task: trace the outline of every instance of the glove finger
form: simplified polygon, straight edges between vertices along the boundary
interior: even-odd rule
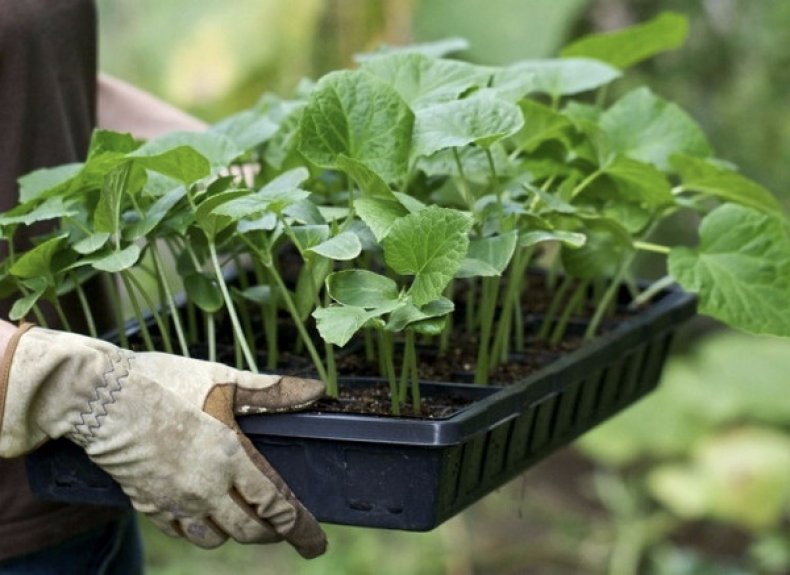
[[[321,381],[313,379],[306,379],[288,376],[263,376],[241,371],[238,377],[234,405],[234,411],[237,415],[297,410],[307,407],[322,397],[325,392],[325,386]]]
[[[314,558],[324,553],[327,546],[326,536],[313,516],[298,500],[279,475],[246,437],[241,437],[248,458],[240,463],[235,485],[239,493],[257,515],[270,524],[276,532],[291,544],[305,558]]]
[[[282,537],[276,532],[270,524],[258,516],[255,510],[234,487],[228,495],[214,511],[210,519],[214,522],[215,526],[227,535],[240,543],[273,543],[282,541]]]
[[[171,512],[159,511],[145,514],[159,530],[172,537],[185,539],[200,547],[208,549],[218,547],[228,539],[229,535],[213,517],[209,516],[202,518],[185,517],[175,518]]]

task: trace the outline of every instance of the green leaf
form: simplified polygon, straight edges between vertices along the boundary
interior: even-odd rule
[[[237,220],[267,211],[278,213],[295,204],[303,201],[310,197],[310,193],[298,187],[310,176],[306,168],[300,167],[283,173],[266,184],[259,191],[242,195],[226,203],[222,203],[214,208],[214,213],[219,216],[226,216]]]
[[[472,143],[487,147],[496,141],[514,134],[523,126],[524,122],[520,109],[515,105],[503,100],[489,95],[469,98],[425,107],[418,110],[414,133],[413,156],[428,156],[438,151],[448,148],[465,146]]]
[[[251,195],[247,190],[228,190],[210,196],[198,205],[194,215],[196,223],[205,234],[210,241],[215,241],[216,235],[243,216],[237,216],[232,210],[226,210],[223,212],[221,207],[225,204],[233,202]],[[230,216],[224,212],[231,212]]]
[[[571,122],[564,116],[545,105],[530,99],[523,99],[518,104],[524,118],[524,127],[512,138],[519,148],[526,151],[532,151],[539,145],[548,140],[562,138],[566,130],[571,127]]]
[[[88,163],[92,163],[98,156],[107,155],[125,155],[134,151],[142,145],[142,142],[135,139],[131,134],[107,130],[97,129],[92,132],[88,153]]]
[[[31,311],[37,302],[43,295],[47,287],[43,286],[15,301],[9,313],[8,319],[12,321],[17,321],[24,320]]]
[[[438,298],[457,271],[466,255],[469,243],[468,233],[472,225],[471,219],[465,214],[456,210],[434,206],[430,206],[418,212],[405,216],[394,223],[383,243],[386,264],[398,274],[415,276],[409,292],[415,305],[420,306]]]
[[[616,221],[606,218],[595,218],[584,221],[584,234],[586,238],[584,245],[562,250],[562,261],[564,269],[572,276],[582,279],[593,279],[611,277],[615,275],[626,256],[633,250],[630,234]]]
[[[384,307],[388,303],[398,299],[399,293],[397,284],[391,278],[366,270],[344,270],[330,274],[326,281],[327,289],[330,296],[336,302],[344,305],[368,309]]]
[[[24,204],[16,207],[3,214],[0,214],[0,225],[5,226],[10,225],[23,224],[27,226],[38,222],[55,219],[74,216],[79,212],[71,206],[64,203],[63,198],[58,196],[54,196],[46,200],[33,209],[29,210],[30,204]]]
[[[71,246],[73,250],[80,254],[85,255],[91,254],[103,248],[111,236],[109,233],[103,232],[96,232],[82,239]]]
[[[151,158],[162,157],[161,162],[164,167],[164,157],[174,158],[170,165],[178,172],[175,156],[180,155],[188,164],[189,172],[197,172],[198,167],[208,173],[205,162],[215,169],[226,167],[243,152],[230,139],[222,134],[208,131],[199,132],[173,131],[149,140],[129,157],[147,157]],[[187,179],[173,175],[182,181]],[[181,169],[186,173],[187,166]],[[149,168],[162,171],[154,167]]]
[[[295,226],[290,229],[291,233],[299,251],[303,252],[325,241],[330,237],[330,229],[328,225],[324,224],[315,225]]]
[[[316,326],[319,333],[326,342],[342,347],[346,345],[354,335],[370,320],[380,316],[382,312],[351,306],[332,305],[324,308],[317,308],[312,314],[316,321]]]
[[[688,35],[688,21],[685,16],[672,12],[664,12],[647,22],[611,32],[588,35],[565,47],[560,53],[562,57],[587,57],[606,62],[620,69],[624,69],[665,51],[673,50],[682,46]]]
[[[507,66],[495,75],[493,85],[494,89],[501,90],[507,89],[509,85],[515,83],[524,85],[524,96],[528,93],[544,93],[556,98],[560,96],[576,94],[594,89],[607,84],[620,77],[621,73],[615,68],[605,63],[596,60],[584,58],[565,58],[561,59],[547,59],[527,60]]]
[[[131,162],[126,162],[111,171],[105,179],[100,198],[94,213],[94,231],[115,234],[119,233],[121,207],[127,190],[132,167]]]
[[[318,225],[325,224],[326,222],[315,203],[308,199],[304,199],[293,203],[285,207],[282,211],[283,215],[299,223],[309,225]]]
[[[386,331],[399,332],[409,325],[418,323],[427,320],[446,316],[454,311],[454,305],[452,301],[446,298],[441,297],[426,304],[420,307],[415,306],[412,302],[407,301],[403,302],[391,312],[389,319],[385,327]]]
[[[19,201],[23,204],[36,199],[46,194],[54,189],[65,189],[73,178],[83,169],[83,163],[72,163],[58,166],[51,168],[43,168],[29,173],[23,176],[18,179],[19,187]]]
[[[586,235],[582,233],[559,230],[534,230],[522,233],[519,237],[518,245],[521,247],[527,247],[548,241],[554,241],[559,242],[572,248],[579,248],[585,245],[587,239]]]
[[[355,54],[354,59],[357,62],[364,62],[396,54],[418,54],[432,58],[439,58],[453,53],[468,50],[469,44],[466,39],[453,37],[424,43],[414,43],[404,46],[381,46],[374,52]]]
[[[601,115],[599,125],[605,136],[609,151],[615,154],[622,154],[634,159],[653,164],[664,172],[669,170],[669,160],[672,155],[681,153],[697,157],[708,157],[711,153],[711,148],[704,134],[695,122],[679,106],[655,96],[648,88],[643,87],[630,92],[619,100]]]
[[[383,80],[393,87],[413,110],[427,105],[455,100],[473,87],[486,87],[493,73],[488,69],[460,61],[431,58],[418,53],[396,53],[368,60],[362,66],[362,70]]]
[[[518,231],[512,231],[504,234],[476,240],[470,242],[467,254],[456,274],[455,278],[501,276],[509,264],[515,250],[518,238]]]
[[[668,261],[670,274],[687,290],[699,295],[698,310],[746,332],[790,336],[790,240],[785,224],[781,219],[734,204],[726,204],[717,208],[704,218],[700,227],[700,243],[696,249],[679,247],[672,250]]]
[[[187,146],[179,146],[154,155],[144,147],[126,156],[134,160],[136,164],[150,170],[163,174],[188,185],[200,180],[210,174],[210,165],[206,158],[194,149]]]
[[[183,277],[183,283],[188,301],[190,301],[203,311],[209,313],[214,313],[222,309],[224,302],[220,287],[217,281],[216,277],[195,271]]]
[[[414,115],[394,89],[381,80],[361,71],[339,71],[328,74],[321,79],[312,93],[301,119],[299,150],[309,160],[322,168],[338,168],[337,159],[341,154],[357,160],[377,173],[386,181],[395,181],[404,176],[408,167],[410,145]]]
[[[671,165],[680,177],[683,188],[690,191],[698,192],[718,198],[722,200],[736,203],[762,211],[769,214],[780,214],[782,210],[781,206],[775,197],[767,190],[755,182],[735,172],[713,164],[707,161],[682,154],[678,154],[671,157]]]
[[[604,173],[615,183],[623,198],[649,208],[656,208],[674,205],[674,198],[671,191],[670,183],[664,174],[652,165],[625,157],[619,157],[604,169]]]
[[[246,151],[261,145],[272,137],[278,130],[279,126],[266,115],[256,110],[246,110],[227,117],[210,127],[211,132],[219,133],[231,140],[239,150]]]
[[[259,304],[269,304],[272,300],[272,290],[270,285],[255,285],[243,290],[238,291],[239,296],[251,302]]]
[[[124,231],[124,238],[128,241],[133,241],[149,234],[164,220],[170,211],[180,200],[186,196],[186,189],[183,185],[172,189],[157,199],[151,206],[146,209],[142,219],[127,227]]]
[[[68,235],[64,234],[49,239],[37,245],[21,255],[13,264],[8,271],[13,275],[22,278],[51,277],[54,270],[52,269],[53,259],[60,249],[63,241]]]
[[[93,268],[102,271],[110,273],[117,273],[128,269],[135,265],[139,259],[141,254],[141,248],[136,244],[132,244],[119,251],[114,251],[104,256],[91,259],[90,262]]]
[[[358,256],[362,250],[362,246],[357,235],[351,232],[344,231],[324,241],[319,244],[309,248],[310,251],[335,261],[345,261],[352,260]]]

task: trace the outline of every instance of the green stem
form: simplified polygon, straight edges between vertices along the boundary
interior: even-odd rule
[[[301,339],[305,346],[311,358],[318,373],[319,378],[327,385],[327,395],[334,397],[338,397],[338,391],[336,387],[332,387],[332,383],[329,378],[320,356],[317,351],[312,339],[309,335],[306,328],[282,278],[273,265],[268,268],[270,275],[274,280],[277,286],[279,295],[283,300],[289,313],[293,320]]]
[[[98,338],[98,335],[93,314],[87,300],[86,295],[76,274],[72,270],[71,275],[72,281],[74,282],[75,288],[86,322],[89,334],[91,337]]]
[[[206,336],[208,344],[208,361],[213,362],[217,362],[216,337],[216,326],[214,313],[207,312],[205,313],[206,323]]]
[[[551,345],[556,346],[564,338],[567,328],[568,321],[572,315],[580,306],[583,302],[588,290],[589,284],[589,280],[579,282],[562,314],[556,324],[550,340]]]
[[[136,296],[133,290],[126,271],[122,271],[120,274],[121,278],[127,292],[128,298],[132,305],[137,321],[139,325],[146,349],[149,351],[155,351],[145,319],[142,313]]]
[[[480,336],[474,382],[480,385],[487,385],[491,368],[489,353],[491,344],[491,334],[497,302],[498,291],[500,282],[499,278],[493,278],[487,277],[482,279],[482,292],[480,316],[481,320],[480,325]]]
[[[391,406],[391,411],[393,415],[400,415],[400,400],[398,386],[395,371],[393,357],[393,347],[392,336],[383,330],[378,330],[380,353],[385,367],[387,379],[389,383]]]
[[[584,338],[588,340],[593,338],[596,334],[603,317],[618,291],[622,278],[629,266],[634,256],[630,256],[622,262],[620,268],[609,285],[602,299],[599,301],[593,316],[585,332]]]
[[[189,350],[179,312],[176,305],[164,268],[161,261],[161,257],[155,240],[148,243],[149,244],[156,275],[164,293],[172,321],[183,357],[190,357]]]
[[[124,348],[129,348],[129,344],[124,321],[122,307],[120,302],[119,287],[118,282],[114,279],[112,275],[108,274],[103,276],[107,285],[105,290],[109,295],[115,318],[119,344]]]
[[[60,322],[63,329],[69,332],[72,332],[72,328],[64,311],[59,299],[56,294],[53,298],[52,302],[58,316]]]
[[[573,280],[570,276],[566,276],[558,289],[553,296],[548,308],[545,313],[542,323],[536,338],[537,340],[542,341],[547,339],[551,330],[556,314],[565,297],[566,293],[572,284]]]
[[[452,148],[455,163],[459,173],[460,189],[464,201],[469,209],[473,209],[475,201],[474,197],[469,189],[463,167],[457,147]]]
[[[639,241],[634,241],[633,245],[636,249],[664,255],[668,255],[671,251],[670,247],[649,242]]]
[[[507,286],[504,297],[503,307],[491,352],[491,357],[495,362],[503,363],[507,360],[509,352],[508,348],[512,332],[512,320],[515,307],[520,309],[520,303],[524,281],[524,275],[533,251],[530,247],[516,252],[514,256],[508,273]],[[520,322],[523,330],[523,321]]]
[[[150,310],[162,338],[164,348],[167,353],[173,353],[172,343],[167,325],[158,310],[158,306],[155,306],[145,288],[134,274],[130,272],[122,272],[141,295],[148,309]]]
[[[629,309],[635,309],[645,304],[658,294],[673,285],[675,281],[673,277],[669,275],[666,275],[653,283],[649,286],[636,297],[632,301],[629,305]]]
[[[415,343],[415,335],[413,329],[407,329],[405,346],[408,351],[408,367],[411,374],[411,391],[412,409],[415,414],[420,414],[421,410],[421,397],[417,361],[417,355]]]
[[[208,245],[212,266],[220,288],[233,328],[235,337],[241,346],[244,357],[250,370],[254,373],[258,373],[258,368],[254,357],[247,343],[226,284],[222,272],[215,245],[213,241],[209,241]]]
[[[575,198],[579,194],[596,179],[603,174],[603,170],[599,169],[590,174],[585,178],[572,190],[570,195],[571,199]]]

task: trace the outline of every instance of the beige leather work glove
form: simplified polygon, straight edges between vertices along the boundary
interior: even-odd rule
[[[83,447],[92,460],[116,479],[136,509],[146,514],[161,530],[207,548],[219,545],[230,537],[242,543],[263,543],[287,540],[307,559],[324,553],[327,541],[319,525],[236,425],[233,414],[285,411],[305,407],[323,395],[324,387],[319,381],[242,372],[222,365],[159,353],[135,353],[92,338],[23,325],[14,335],[6,349],[0,374],[0,457],[15,457],[29,452],[50,438],[66,437]]]

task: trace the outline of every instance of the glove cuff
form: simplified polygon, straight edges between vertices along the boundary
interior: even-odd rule
[[[0,366],[0,437],[2,435],[7,393],[9,382],[12,360],[20,339],[28,330],[35,326],[33,323],[25,322],[16,330],[7,344]]]

